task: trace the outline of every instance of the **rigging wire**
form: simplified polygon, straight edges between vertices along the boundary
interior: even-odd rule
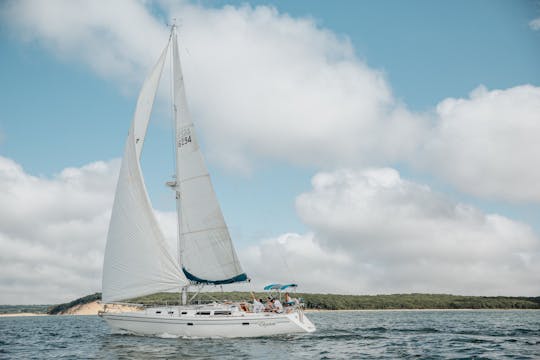
[[[285,265],[288,274],[294,274],[294,273],[289,266],[285,252],[284,248],[285,241],[282,245],[278,240],[278,247],[277,245],[278,252],[282,260]],[[294,279],[294,277],[289,280],[290,281],[296,284],[296,279]]]

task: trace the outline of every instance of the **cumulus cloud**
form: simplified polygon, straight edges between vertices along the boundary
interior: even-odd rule
[[[433,114],[415,114],[396,99],[383,73],[370,67],[357,57],[349,40],[319,26],[310,18],[294,18],[269,6],[207,8],[187,2],[161,2],[164,19],[159,19],[144,2],[118,1],[104,11],[101,2],[55,0],[47,2],[21,1],[6,3],[2,10],[3,19],[27,39],[35,40],[59,56],[83,62],[98,74],[134,90],[159,53],[167,37],[166,18],[181,18],[181,48],[189,99],[196,123],[203,134],[208,157],[226,167],[248,171],[263,158],[319,168],[328,168],[390,165],[401,162],[417,164],[465,192],[478,196],[505,200],[538,202],[540,198],[540,171],[533,166],[540,154],[534,134],[539,134],[539,88],[529,85],[503,90],[476,89],[468,99],[445,99],[438,104]]]
[[[319,28],[311,19],[295,19],[268,7],[229,7],[211,10],[193,6],[171,11],[184,14],[183,38],[185,46],[193,50],[185,58],[186,69],[192,70],[185,75],[191,85],[192,103],[207,137],[216,145],[212,154],[222,161],[241,166],[255,157],[276,158],[299,164],[319,166],[353,164],[394,159],[412,151],[423,133],[422,119],[411,115],[393,96],[389,85],[381,72],[371,68],[357,58],[349,41],[327,30]]]
[[[529,27],[533,30],[540,30],[540,18],[538,18],[531,20],[529,23]]]
[[[536,295],[540,271],[540,241],[528,226],[496,214],[485,214],[473,207],[455,202],[425,186],[402,179],[395,170],[386,168],[359,171],[345,170],[317,174],[313,179],[313,189],[297,197],[297,212],[310,231],[306,234],[284,234],[276,238],[263,240],[239,251],[245,269],[258,285],[273,281],[297,281],[308,291],[346,293],[445,292],[468,294]],[[56,303],[100,290],[103,253],[119,161],[97,162],[78,168],[68,168],[51,178],[36,177],[27,173],[14,161],[0,156],[0,245],[2,249],[0,256],[0,303]],[[172,250],[176,249],[176,214],[169,212],[155,212]]]
[[[538,138],[540,131],[540,88],[528,84],[508,89],[488,91],[485,87],[481,86],[474,90],[467,99],[448,98],[438,104],[436,109],[437,123],[430,136],[425,142],[422,153],[418,155],[415,161],[424,161],[424,166],[437,173],[444,179],[465,192],[483,197],[526,202],[540,202],[540,170],[536,164],[540,156],[540,142]]]
[[[299,281],[307,291],[326,291],[348,293],[375,293],[418,292],[495,295],[537,295],[540,278],[540,240],[528,225],[494,214],[486,214],[471,206],[455,202],[425,186],[402,179],[396,170],[387,168],[358,171],[346,170],[318,174],[312,179],[313,190],[298,196],[296,202],[298,215],[313,232],[304,235],[286,234],[274,239],[269,239],[244,251],[242,257],[247,269],[264,281]]]
[[[32,176],[13,160],[0,156],[0,241],[0,304],[60,303],[101,290],[103,255],[120,162],[118,159],[107,161],[98,161],[77,168],[73,167],[66,168],[51,178]],[[154,211],[173,255],[177,251],[177,218],[175,212]]]
[[[54,0],[52,1],[10,1],[3,3],[0,11],[3,21],[15,29],[18,36],[27,41],[36,41],[60,58],[80,61],[101,76],[118,82],[125,87],[134,83],[142,83],[144,75],[157,59],[167,39],[167,29],[139,2],[122,0],[107,4],[97,1],[82,1]]]
[[[356,57],[350,41],[316,25],[312,19],[290,17],[271,7],[227,6],[215,10],[187,3],[178,3],[164,9],[169,17],[181,18],[181,47],[189,98],[198,125],[204,133],[209,155],[227,167],[249,170],[259,158],[272,158],[305,165],[325,166],[329,164],[358,164],[395,159],[413,151],[424,129],[422,118],[411,114],[404,105],[396,101],[384,75]],[[157,56],[167,37],[165,26],[140,2],[118,1],[104,13],[100,2],[77,2],[57,0],[45,3],[26,1],[9,3],[4,10],[4,18],[27,38],[35,39],[55,53],[84,62],[100,75],[127,84],[142,80],[143,75]]]
[[[100,289],[103,251],[118,169],[118,160],[92,163],[79,168],[67,168],[52,178],[37,177],[26,173],[22,167],[10,159],[0,157],[0,249],[0,303],[53,303],[87,294],[91,291]]]

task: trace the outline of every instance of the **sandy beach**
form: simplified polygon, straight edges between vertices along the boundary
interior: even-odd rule
[[[12,313],[0,314],[0,317],[16,317],[33,316],[49,316],[48,314],[42,313],[31,313],[26,312],[22,313]]]
[[[94,301],[89,303],[84,304],[76,305],[61,312],[56,315],[97,315],[99,311],[104,311],[104,305],[98,301]],[[140,308],[136,306],[123,305],[116,304],[107,306],[107,311],[112,312],[123,312],[136,311]],[[34,316],[52,316],[45,313],[38,313],[22,312],[20,313],[10,313],[0,314],[0,317],[11,317]]]

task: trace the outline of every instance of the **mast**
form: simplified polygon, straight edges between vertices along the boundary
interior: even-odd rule
[[[180,81],[183,85],[181,69],[175,64],[175,60],[179,58],[177,43],[177,27],[175,19],[174,20],[171,29],[170,39],[173,45],[170,47],[171,75],[171,86],[172,108],[172,117],[174,132],[174,142],[173,140],[174,154],[175,172],[173,176],[174,179],[166,184],[175,192],[177,220],[177,263],[181,268],[182,258],[182,222],[181,195],[178,181],[180,168],[178,164],[177,141],[179,137],[179,111],[182,101],[185,103],[185,92],[177,90],[177,85]],[[181,305],[187,305],[187,292],[189,287],[189,283],[181,288]],[[182,85],[181,90],[184,90]]]
[[[177,146],[177,140],[179,137],[178,111],[179,103],[177,97],[176,80],[178,70],[180,70],[179,76],[181,77],[181,69],[177,69],[174,62],[176,57],[178,57],[177,40],[177,31],[176,18],[171,26],[171,37],[172,45],[170,49],[171,53],[170,60],[171,58],[171,83],[172,105],[172,119],[174,126],[174,139],[173,143],[174,151],[175,172],[174,174],[173,189],[175,192],[177,219],[177,254],[179,267],[181,264],[182,253],[181,246],[181,240],[182,215],[180,203],[181,199],[180,188],[177,186],[179,177],[178,155],[176,150]]]

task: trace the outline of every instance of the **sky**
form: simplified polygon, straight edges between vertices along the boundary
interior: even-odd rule
[[[538,296],[540,287],[540,59],[540,4],[536,1],[380,1],[376,2],[278,1],[107,1],[21,1],[0,2],[0,291],[0,304],[58,303],[101,290],[101,271],[107,230],[123,146],[140,86],[168,40],[167,24],[175,17],[180,25],[180,45],[189,105],[222,209],[243,266],[255,289],[269,282],[299,282],[302,291],[346,294],[435,293]],[[155,106],[142,160],[147,188],[167,239],[175,243],[174,197],[164,185],[174,170],[168,77],[165,73]]]

